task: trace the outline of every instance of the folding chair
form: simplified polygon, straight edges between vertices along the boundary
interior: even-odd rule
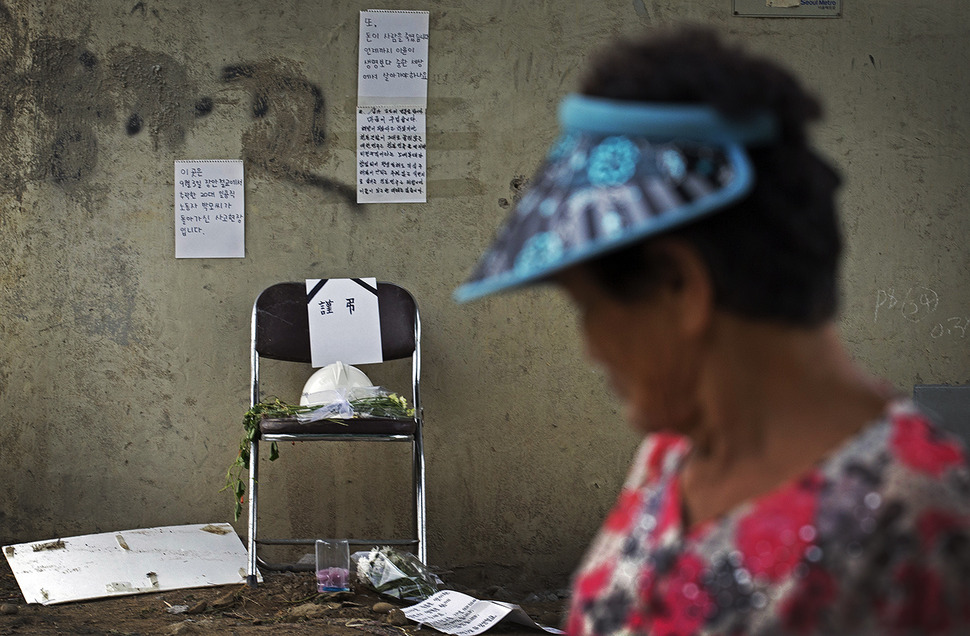
[[[256,587],[257,567],[269,570],[291,570],[304,569],[295,564],[267,563],[256,553],[259,545],[314,545],[316,538],[259,538],[257,531],[258,492],[260,487],[258,450],[261,443],[288,441],[374,441],[407,442],[411,444],[411,478],[413,490],[413,522],[411,539],[348,539],[352,545],[413,546],[419,559],[426,563],[425,473],[422,428],[423,422],[419,391],[420,363],[420,320],[417,306],[411,294],[402,287],[379,281],[377,285],[383,357],[384,361],[411,359],[412,386],[410,400],[415,415],[410,419],[362,418],[337,422],[325,420],[303,423],[294,417],[276,418],[265,417],[261,420],[259,434],[250,447],[248,555],[247,584]],[[260,402],[259,363],[261,358],[302,363],[311,363],[306,287],[304,282],[284,282],[267,287],[258,296],[253,307],[251,331],[251,406]]]

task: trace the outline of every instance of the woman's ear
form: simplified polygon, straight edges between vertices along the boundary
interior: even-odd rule
[[[661,239],[652,246],[658,253],[663,254],[671,265],[670,280],[664,293],[669,294],[672,303],[671,308],[677,315],[672,316],[688,335],[698,335],[709,327],[713,315],[714,301],[713,281],[708,266],[697,250],[691,244],[675,239]]]

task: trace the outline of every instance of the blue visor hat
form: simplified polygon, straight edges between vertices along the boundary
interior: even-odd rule
[[[467,281],[453,293],[458,303],[541,281],[568,267],[647,238],[721,209],[747,195],[755,178],[745,147],[766,143],[777,137],[777,123],[768,113],[741,120],[728,119],[711,107],[700,105],[649,104],[569,94],[561,103],[558,115],[562,131],[527,190]]]

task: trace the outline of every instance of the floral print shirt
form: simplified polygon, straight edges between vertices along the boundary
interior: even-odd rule
[[[961,444],[926,420],[907,400],[893,403],[884,418],[863,430],[806,473],[768,493],[748,501],[719,518],[687,530],[682,525],[678,469],[689,447],[686,438],[656,433],[645,440],[618,501],[578,571],[566,630],[573,636],[627,633],[673,636],[700,634],[732,635],[847,634],[970,634],[970,475]]]

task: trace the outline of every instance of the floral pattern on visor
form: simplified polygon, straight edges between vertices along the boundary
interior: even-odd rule
[[[742,196],[749,186],[746,158],[741,148],[691,142],[656,142],[633,136],[596,134],[572,131],[563,134],[552,146],[541,169],[473,273],[463,291],[472,297],[490,293],[492,287],[511,287],[540,280],[571,264],[713,211]]]

